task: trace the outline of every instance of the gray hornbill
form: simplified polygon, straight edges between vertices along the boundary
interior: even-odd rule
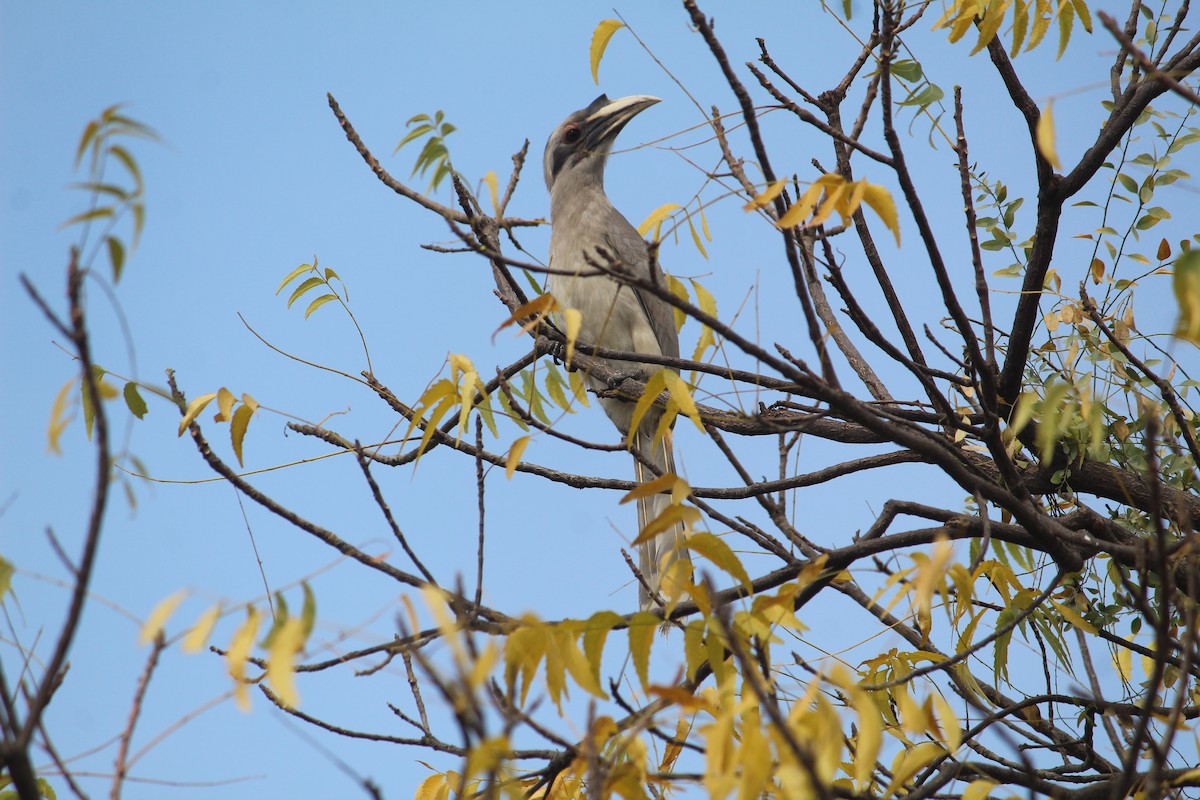
[[[550,290],[562,308],[576,308],[582,315],[579,341],[621,351],[679,357],[678,337],[671,306],[654,295],[602,273],[595,265],[610,259],[632,274],[666,285],[663,274],[637,229],[611,204],[604,190],[604,168],[617,135],[636,114],[661,101],[651,96],[631,96],[611,101],[603,94],[585,108],[570,114],[550,135],[544,155],[544,175],[551,199]],[[662,413],[652,407],[631,435],[630,429],[635,402],[613,396],[600,396],[602,407],[622,434],[661,474],[675,471],[669,436],[654,444],[653,437]],[[684,533],[678,525],[639,547],[639,569],[656,592],[667,564],[663,563]],[[668,498],[661,494],[637,500],[639,532],[668,506]],[[643,381],[660,367],[637,362],[608,360],[605,365]],[[635,458],[635,479],[641,483],[656,477]],[[604,381],[587,376],[588,385],[598,391],[608,388]],[[653,604],[644,587],[638,593],[643,609]],[[676,558],[687,558],[686,551],[676,550]]]

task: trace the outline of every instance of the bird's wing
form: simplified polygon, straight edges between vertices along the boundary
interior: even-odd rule
[[[656,261],[651,262],[647,245],[635,228],[622,216],[619,221],[625,224],[611,225],[607,238],[614,254],[636,274],[646,275],[659,285],[666,287],[665,275]],[[649,292],[637,287],[632,288],[653,331],[662,355],[674,358],[679,356],[678,333],[675,326],[673,309],[668,303]]]

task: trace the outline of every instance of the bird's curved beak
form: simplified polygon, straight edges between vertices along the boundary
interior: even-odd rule
[[[589,150],[607,152],[618,134],[630,120],[642,111],[662,101],[658,98],[652,96],[634,95],[611,101],[594,112],[583,121],[585,146]]]

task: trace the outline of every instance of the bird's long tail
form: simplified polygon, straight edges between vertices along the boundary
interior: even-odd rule
[[[639,568],[653,592],[658,593],[664,575],[673,563],[679,560],[691,561],[688,552],[682,545],[685,533],[682,524],[676,523],[670,529],[639,545]],[[644,421],[635,435],[635,446],[640,453],[654,464],[660,474],[675,473],[675,467],[669,434],[657,443],[653,441],[654,426]],[[638,533],[670,506],[671,499],[669,494],[656,494],[637,499]],[[655,480],[657,476],[635,458],[635,478],[639,484]],[[644,586],[639,586],[639,601],[642,609],[648,609],[656,605]]]

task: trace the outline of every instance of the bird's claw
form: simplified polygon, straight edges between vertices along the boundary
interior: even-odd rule
[[[632,371],[626,371],[622,372],[615,372],[606,384],[612,389],[618,389],[625,381],[630,380],[638,381],[643,379],[639,373]]]

